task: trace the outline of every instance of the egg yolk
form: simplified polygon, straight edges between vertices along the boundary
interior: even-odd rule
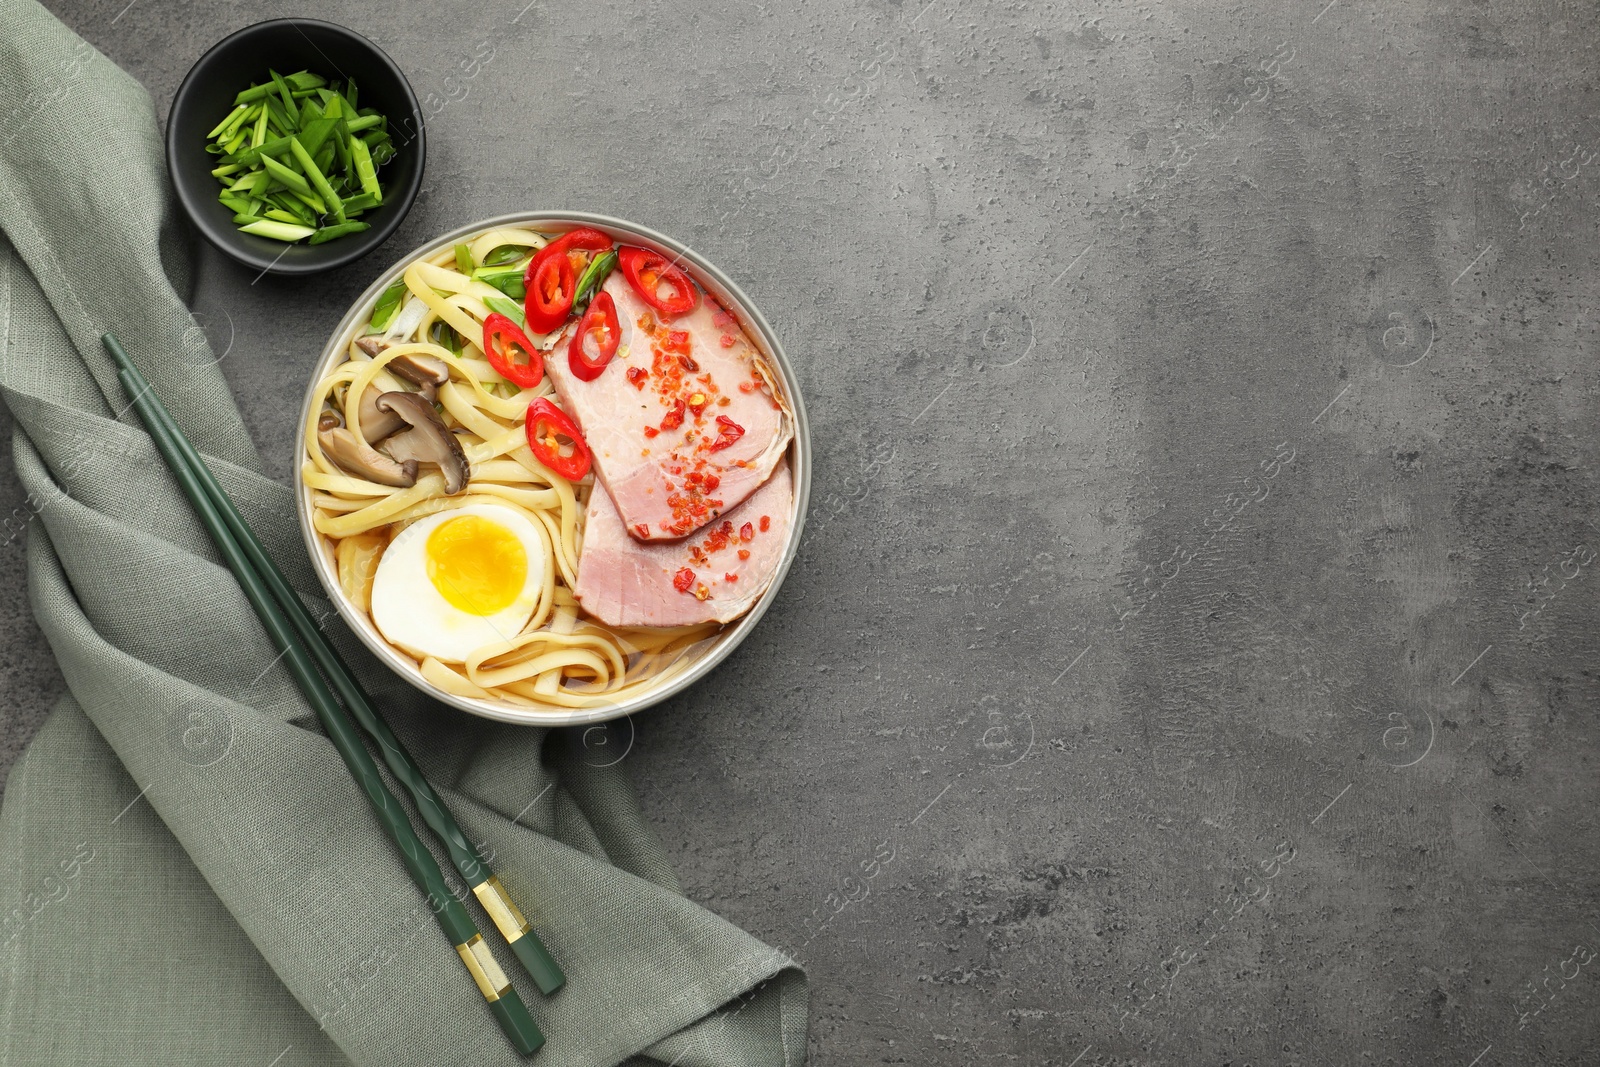
[[[528,565],[527,553],[518,538],[504,527],[479,515],[463,515],[441,524],[428,536],[425,552],[428,576],[434,586],[447,601],[461,611],[477,616],[493,615],[510,606],[521,592],[526,580]]]

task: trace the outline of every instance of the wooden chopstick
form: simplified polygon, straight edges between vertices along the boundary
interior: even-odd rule
[[[401,805],[385,785],[378,768],[332,692],[319,675],[307,650],[296,641],[293,630],[206,490],[200,472],[186,462],[175,435],[162,420],[154,394],[114,337],[108,333],[101,339],[119,365],[119,377],[157,447],[221,553],[303,694],[316,712],[329,737],[399,851],[408,871],[428,901],[444,933],[454,946],[505,1033],[522,1054],[532,1054],[545,1040],[516,990],[505,977],[469,914],[450,890],[436,861],[417,836]]]

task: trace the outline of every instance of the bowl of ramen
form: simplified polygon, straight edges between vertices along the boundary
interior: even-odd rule
[[[701,679],[741,643],[774,600],[797,550],[810,484],[810,438],[797,380],[770,325],[731,279],[682,243],[627,222],[574,211],[504,215],[448,233],[407,256],[377,279],[340,322],[313,370],[303,409],[295,487],[301,527],[318,577],[342,617],[375,655],[409,683],[450,705],[491,719],[534,725],[579,724],[621,717],[665,700]]]

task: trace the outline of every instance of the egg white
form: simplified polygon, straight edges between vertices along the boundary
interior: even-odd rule
[[[474,504],[433,514],[410,525],[389,544],[376,568],[371,599],[371,618],[386,640],[419,659],[430,656],[447,663],[461,663],[477,649],[515,637],[528,622],[538,602],[543,583],[546,551],[543,538],[526,516],[505,506]],[[501,611],[485,616],[472,615],[451,604],[435,587],[428,574],[426,548],[429,535],[445,522],[466,515],[477,515],[501,527],[518,540],[527,556],[527,576],[514,601]]]

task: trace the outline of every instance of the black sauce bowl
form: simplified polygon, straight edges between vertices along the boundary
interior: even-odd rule
[[[206,52],[185,77],[172,102],[165,133],[168,168],[181,205],[201,234],[221,251],[247,267],[282,275],[308,275],[349,264],[382,244],[402,222],[420,189],[425,159],[424,127],[419,102],[399,67],[371,41],[352,30],[324,21],[295,18],[261,22],[233,33]],[[378,170],[385,203],[360,217],[371,228],[317,245],[284,243],[241,232],[232,220],[234,213],[217,199],[222,187],[212,174],[217,158],[206,151],[208,133],[233,110],[236,95],[251,84],[267,79],[269,67],[285,75],[305,69],[340,82],[355,78],[360,106],[377,108],[386,118],[396,154]]]

